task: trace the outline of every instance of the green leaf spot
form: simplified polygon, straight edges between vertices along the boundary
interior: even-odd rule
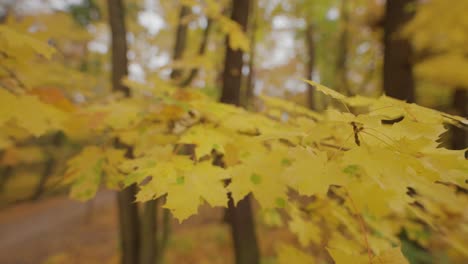
[[[261,176],[255,173],[253,173],[250,178],[251,182],[256,185],[260,184],[261,182]]]
[[[148,161],[146,165],[148,167],[152,167],[156,166],[156,162],[153,160],[149,161]]]
[[[220,148],[218,144],[214,144],[212,147],[213,149],[218,150],[220,149],[218,148]]]
[[[249,152],[244,152],[240,154],[241,159],[242,158],[246,158],[250,156],[252,154]]]
[[[292,164],[292,160],[285,158],[281,160],[281,162],[283,166],[290,166]]]
[[[95,165],[93,169],[93,171],[95,174],[100,176],[102,171],[102,166],[104,162],[104,159],[102,158],[98,160]]]
[[[278,198],[280,197],[276,198],[275,202],[277,207],[282,208],[284,208],[286,205],[286,201],[282,198]]]
[[[143,126],[138,129],[138,133],[141,135],[145,133],[148,129],[146,126]]]
[[[177,176],[176,183],[179,185],[183,185],[185,181],[185,180],[184,176],[179,176],[178,178]]]
[[[343,169],[343,172],[347,174],[352,176],[357,174],[355,173],[357,173],[359,168],[358,165],[351,165],[347,166],[347,167]]]

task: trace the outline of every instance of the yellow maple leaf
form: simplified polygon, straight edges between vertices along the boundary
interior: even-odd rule
[[[286,193],[287,189],[285,182],[280,172],[284,169],[284,159],[287,158],[287,153],[277,152],[264,153],[266,154],[257,153],[243,160],[243,163],[229,168],[232,176],[232,181],[229,185],[228,188],[231,193],[235,203],[241,200],[248,194],[252,192],[255,198],[263,208],[268,208],[283,207],[286,205],[287,197]]]
[[[0,25],[0,39],[3,41],[0,41],[0,49],[10,55],[15,54],[15,56],[20,54],[23,56],[28,55],[32,57],[33,53],[36,53],[42,55],[48,59],[55,53],[55,49],[48,45],[48,44],[35,39],[25,34],[20,33],[4,25]]]
[[[310,255],[292,246],[283,243],[278,246],[276,251],[278,252],[278,264],[313,264],[317,263],[314,258]]]
[[[401,251],[401,247],[395,247],[393,248],[383,252],[380,254],[374,257],[376,263],[389,264],[409,264],[408,260],[405,258]]]
[[[311,221],[304,219],[299,209],[295,206],[291,206],[289,211],[289,215],[291,219],[288,224],[288,226],[291,232],[296,235],[298,239],[300,244],[304,247],[308,247],[311,242],[318,243],[320,242],[321,236],[320,226],[315,223]]]
[[[334,168],[333,164],[329,164],[326,152],[313,153],[312,150],[300,147],[296,147],[291,150],[288,157],[291,161],[291,165],[286,168],[284,172],[284,176],[287,180],[289,186],[293,188],[303,195],[316,195],[314,194],[324,195],[327,193],[328,189],[331,184],[339,184],[345,181],[341,176],[340,171]]]
[[[356,264],[369,264],[370,262],[368,256],[365,255],[353,254],[337,249],[333,249],[327,248],[328,251],[336,264],[347,264],[351,263]]]
[[[21,127],[25,129],[35,136],[39,136],[50,130],[59,129],[63,129],[63,123],[67,120],[68,116],[63,112],[51,106],[41,102],[37,97],[28,95],[16,96],[0,88],[0,125],[4,124],[8,121],[13,121],[17,123],[19,127]]]
[[[375,263],[388,264],[409,264],[408,260],[404,257],[399,246],[385,251],[380,254],[376,256],[372,256],[369,260],[369,256],[360,254],[353,254],[337,249],[332,249],[328,248],[329,252],[336,264],[346,264],[352,262],[352,263],[361,264]]]
[[[176,182],[168,186],[167,191],[168,195],[166,203],[164,207],[169,209],[180,222],[186,219],[190,216],[197,213],[199,207],[203,200],[212,206],[221,206],[226,207],[228,199],[227,196],[227,191],[224,186],[224,181],[230,177],[226,170],[212,165],[208,162],[202,162],[185,171],[177,178]]]
[[[314,87],[319,91],[335,99],[342,101],[346,99],[346,96],[343,95],[325,86],[311,80],[301,79],[305,82],[310,85]]]
[[[221,130],[209,125],[198,125],[192,127],[181,136],[178,142],[188,144],[195,144],[196,146],[195,152],[198,159],[206,155],[210,155],[213,149],[220,153],[224,153],[224,146],[232,142],[232,137],[225,133]]]
[[[160,148],[160,151],[154,151],[150,153],[145,157],[129,160],[123,163],[120,168],[129,173],[125,179],[125,184],[130,185],[135,183],[139,185],[140,189],[136,196],[136,201],[142,202],[158,198],[167,194],[166,202],[164,207],[170,209],[174,216],[181,222],[190,216],[197,213],[199,206],[205,201],[212,206],[227,206],[227,191],[224,186],[224,181],[230,177],[227,171],[219,167],[214,166],[209,162],[203,162],[195,164],[188,156],[171,155],[169,146],[166,148]]]
[[[101,183],[102,171],[102,167],[104,160],[104,153],[99,147],[91,146],[85,148],[77,155],[67,162],[68,166],[65,177],[65,183],[71,183],[71,188],[70,197],[83,201],[91,199],[96,193]]]
[[[250,42],[244,31],[242,29],[240,25],[236,22],[227,17],[223,16],[218,16],[218,21],[220,25],[222,31],[228,35],[228,39],[230,48],[234,50],[241,50],[247,53],[250,49]]]

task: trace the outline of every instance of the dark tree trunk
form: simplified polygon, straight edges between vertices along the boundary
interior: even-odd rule
[[[223,75],[223,85],[222,89],[221,102],[237,105],[240,105],[241,101],[241,88],[243,60],[243,51],[239,49],[235,50],[231,49],[226,39],[226,51],[224,68]],[[232,0],[233,3],[231,19],[240,24],[245,33],[247,28],[250,0]]]
[[[338,44],[339,45],[338,52],[337,62],[336,66],[337,68],[338,90],[347,95],[351,95],[348,78],[347,76],[348,72],[348,66],[349,46],[348,48],[349,40],[349,29],[348,31],[349,23],[349,14],[348,5],[349,0],[341,0],[341,24],[342,26]]]
[[[134,201],[137,188],[134,184],[121,191],[117,195],[118,200],[120,233],[120,239],[122,255],[121,258],[121,264],[134,264],[139,263],[139,250],[140,244],[139,237],[139,225],[138,210],[137,205]]]
[[[156,257],[159,255],[158,249],[157,238],[156,233],[157,235],[157,200],[153,200],[145,203],[141,220],[141,241],[140,260],[140,264],[155,264]]]
[[[314,32],[315,32],[313,23],[312,22],[308,22],[306,27],[305,34],[305,42],[307,50],[308,57],[307,59],[305,76],[307,80],[312,80],[315,62],[315,47]],[[314,93],[315,88],[313,86],[309,85],[308,84],[307,97],[307,102],[308,106],[311,110],[316,108],[315,103]]]
[[[6,23],[5,22],[5,21],[8,16],[9,12],[9,8],[7,6],[7,8],[1,16],[0,14],[0,24]]]
[[[31,195],[31,200],[38,200],[42,195],[45,191],[47,181],[51,175],[54,167],[55,162],[53,158],[49,156],[46,161],[44,165],[44,170],[41,174],[40,177],[39,182],[32,196]]]
[[[468,102],[468,90],[461,88],[454,90],[453,99],[453,107],[457,115],[467,118],[468,116],[468,108],[467,110]],[[453,149],[466,149],[468,144],[466,128],[453,127],[452,131],[452,145]]]
[[[164,208],[163,210],[162,221],[162,229],[160,232],[158,229],[158,234],[159,236],[157,252],[156,260],[156,264],[159,264],[164,263],[164,254],[168,244],[171,231],[171,215],[169,209]],[[159,198],[158,201],[161,200],[162,203],[163,198]]]
[[[181,59],[186,48],[187,37],[187,33],[188,27],[184,20],[190,13],[190,7],[185,5],[184,4],[181,8],[179,15],[179,20],[176,32],[176,38],[174,46],[173,61]],[[170,75],[171,79],[178,80],[182,77],[182,70],[178,69],[173,69]]]
[[[46,185],[48,180],[52,174],[54,170],[55,161],[52,153],[47,153],[47,159],[45,163],[43,172],[41,173],[39,182],[34,193],[33,194],[31,198],[31,200],[38,200],[43,194],[46,190]],[[58,132],[59,133],[56,133],[51,137],[50,144],[55,147],[59,147],[63,144],[64,136],[62,133]]]
[[[9,165],[8,166],[1,168],[0,169],[0,196],[4,191],[8,181],[11,177],[13,172],[13,167]]]
[[[246,82],[246,89],[244,98],[241,100],[244,107],[248,109],[253,107],[254,92],[255,84],[255,72],[254,65],[255,67],[256,45],[256,40],[257,20],[257,16],[256,12],[257,10],[256,6],[257,2],[256,0],[250,0],[250,26],[249,30],[250,36],[250,47],[251,47],[249,55],[249,62],[248,67],[249,71]]]
[[[113,91],[118,92],[122,92],[126,96],[130,96],[130,92],[129,88],[124,86],[121,81],[128,73],[127,45],[126,38],[126,32],[124,10],[122,0],[108,0],[108,4],[109,22],[111,30],[112,54],[112,79]]]
[[[204,29],[203,34],[202,40],[199,47],[198,54],[200,56],[204,55],[209,41],[209,36],[212,25],[212,20],[208,19],[206,28]],[[186,79],[181,82],[180,86],[182,87],[186,87],[190,85],[197,75],[199,71],[198,67],[192,69]]]
[[[117,193],[119,213],[120,238],[122,254],[121,259],[121,264],[134,264],[139,263],[139,244],[140,240],[138,206],[134,201],[137,188],[135,184]],[[109,23],[111,28],[112,52],[112,84],[114,92],[122,92],[126,97],[130,96],[130,90],[121,83],[122,78],[128,74],[128,66],[127,51],[126,34],[124,10],[122,0],[108,0]],[[131,149],[127,149],[128,151],[127,156],[131,156]]]
[[[231,196],[229,196],[229,202],[227,212],[227,217],[231,227],[234,245],[236,264],[259,264],[259,252],[255,230],[254,219],[252,213],[251,204],[249,196],[238,203],[236,208]],[[242,77],[241,72],[243,64],[243,51],[231,49],[226,39],[226,52],[224,69],[223,74],[223,84],[222,89],[221,102],[236,105],[240,105],[241,101],[241,83]],[[248,17],[250,4],[248,0],[233,0],[232,14],[231,17],[235,22],[239,23],[245,33],[248,23]]]
[[[415,0],[387,0],[386,5],[386,12],[384,24],[384,54],[383,77],[383,87],[386,94],[392,97],[410,102],[415,102],[415,96],[414,79],[412,70],[413,66],[413,52],[410,41],[402,38],[398,35],[403,25],[413,17],[413,12],[408,11],[407,6],[415,2]]]
[[[260,256],[255,229],[254,217],[251,206],[251,195],[248,195],[235,206],[232,197],[229,198],[227,213],[228,222],[231,226],[231,229],[234,247],[236,264],[260,264]]]

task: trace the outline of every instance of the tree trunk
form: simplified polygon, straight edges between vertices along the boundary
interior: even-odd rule
[[[313,23],[309,21],[307,24],[305,32],[305,42],[307,50],[308,56],[306,66],[305,78],[308,80],[312,80],[315,62],[315,52],[314,27]],[[315,91],[314,87],[308,84],[307,97],[307,104],[310,109],[315,110],[316,108],[314,95]]]
[[[122,254],[121,259],[121,264],[134,264],[139,263],[139,244],[140,240],[138,206],[134,203],[137,186],[133,185],[121,191],[117,195],[119,213],[120,233],[120,238]],[[121,81],[128,73],[127,45],[126,40],[126,31],[124,19],[124,9],[122,0],[108,0],[109,23],[111,28],[112,52],[112,84],[114,92],[121,92],[129,98],[130,92],[129,88],[124,86]],[[132,156],[131,149],[127,149],[127,156]]]
[[[348,62],[349,50],[348,46],[349,38],[349,29],[348,31],[349,23],[349,9],[348,11],[349,0],[341,0],[341,32],[339,38],[338,44],[339,46],[338,50],[337,65],[336,63],[338,84],[337,86],[338,90],[347,95],[350,95],[351,93],[349,85],[349,81],[347,76],[348,72]]]
[[[236,208],[230,195],[227,212],[227,217],[231,227],[234,245],[236,264],[259,264],[259,252],[255,230],[254,220],[251,207],[250,195],[238,203]],[[222,89],[221,102],[236,105],[240,105],[241,101],[241,81],[242,77],[241,73],[243,64],[243,51],[231,49],[226,39],[226,52],[224,69],[223,74],[223,84]],[[233,0],[232,14],[231,17],[235,22],[239,23],[245,33],[248,23],[248,17],[250,4],[248,0]]]
[[[212,21],[209,17],[207,23],[205,30],[204,28],[202,40],[199,47],[198,54],[200,56],[204,55],[209,41],[209,36],[212,25]],[[186,87],[190,85],[197,75],[199,71],[198,67],[192,69],[186,79],[181,82],[180,86],[182,87]]]
[[[239,49],[235,50],[231,49],[226,38],[226,51],[224,68],[223,75],[223,85],[222,89],[221,102],[237,105],[240,105],[241,101],[241,88],[243,60],[243,51]],[[250,1],[248,0],[232,0],[233,3],[231,19],[241,25],[242,29],[246,32],[248,21],[248,17]]]
[[[138,211],[137,204],[134,202],[137,189],[136,185],[132,185],[121,191],[117,195],[118,200],[120,232],[120,238],[122,254],[121,259],[121,264],[134,264],[139,263],[139,249],[140,245],[139,236],[139,224]]]
[[[44,166],[44,170],[41,174],[40,177],[39,182],[32,196],[31,195],[31,200],[37,201],[42,195],[44,193],[47,181],[52,173],[54,167],[55,161],[50,155],[48,156]]]
[[[156,256],[159,256],[157,239],[156,235],[158,230],[157,229],[157,200],[152,200],[145,203],[141,220],[141,243],[140,260],[140,264],[155,264]]]
[[[257,2],[256,0],[250,0],[250,26],[249,30],[250,36],[250,47],[251,47],[249,55],[249,63],[248,67],[249,71],[246,82],[246,86],[245,95],[242,100],[242,106],[248,109],[254,106],[253,105],[255,83],[255,70],[254,70],[256,51],[256,42],[257,20],[257,16],[256,12],[257,10],[256,6]]]
[[[169,209],[164,208],[163,210],[162,221],[162,230],[158,232],[159,237],[157,250],[158,254],[156,257],[156,264],[159,264],[164,263],[164,255],[167,245],[168,244],[171,231],[171,215]],[[163,198],[162,197],[157,200],[163,200]]]
[[[234,247],[236,264],[256,264],[260,263],[260,255],[255,231],[254,214],[253,216],[251,205],[251,195],[248,195],[235,206],[231,195],[229,198],[227,213],[228,222],[231,226],[231,229]]]
[[[113,91],[118,92],[122,92],[126,97],[130,96],[130,92],[129,88],[124,86],[121,81],[128,73],[127,45],[126,38],[126,32],[124,10],[122,0],[108,0],[108,5],[109,21],[111,30],[112,54],[112,79]]]
[[[55,161],[52,153],[48,152],[47,154],[46,152],[47,158],[44,167],[44,169],[40,176],[40,179],[35,191],[31,197],[31,200],[37,200],[42,196],[46,189],[46,185],[48,180],[52,174],[54,170]],[[64,136],[61,132],[59,132],[54,134],[51,138],[51,140],[50,144],[55,147],[59,147],[63,144]]]
[[[3,168],[0,168],[0,195],[2,195],[4,191],[8,181],[11,177],[13,172],[13,167],[9,165]]]
[[[383,77],[383,86],[384,90],[387,95],[401,100],[405,100],[411,102],[415,102],[415,93],[413,71],[412,73],[413,64],[412,59],[413,51],[409,40],[402,38],[398,35],[403,25],[411,19],[414,13],[407,10],[407,6],[415,2],[415,0],[388,0],[386,3],[386,15],[384,23],[384,54]]]
[[[187,32],[188,28],[186,22],[185,24],[184,18],[190,14],[190,6],[182,5],[179,15],[179,20],[176,32],[176,38],[174,46],[173,61],[181,59],[186,48],[187,36]],[[170,76],[174,80],[180,80],[182,76],[182,70],[178,69],[173,69]]]
[[[468,104],[468,93],[466,89],[461,88],[454,90],[453,99],[453,107],[456,112],[456,114],[466,118],[468,116],[468,112],[467,108]],[[467,136],[467,132],[464,128],[452,127],[452,145],[453,149],[466,149],[468,144]]]

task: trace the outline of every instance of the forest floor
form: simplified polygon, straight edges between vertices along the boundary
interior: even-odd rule
[[[92,202],[82,203],[71,200],[65,197],[57,197],[49,198],[36,202],[23,203],[0,211],[0,263],[5,264],[95,264],[115,264],[119,262],[118,254],[119,246],[118,240],[116,203],[115,192],[105,191],[99,193]],[[228,226],[222,223],[223,211],[206,206],[201,208],[199,214],[180,224],[174,220],[172,224],[172,232],[165,257],[165,263],[184,263],[228,264],[233,263],[233,254],[231,248],[230,231]],[[289,239],[285,233],[279,230],[275,231],[261,226],[258,231],[264,263],[269,263],[274,253],[274,241],[280,237]]]

